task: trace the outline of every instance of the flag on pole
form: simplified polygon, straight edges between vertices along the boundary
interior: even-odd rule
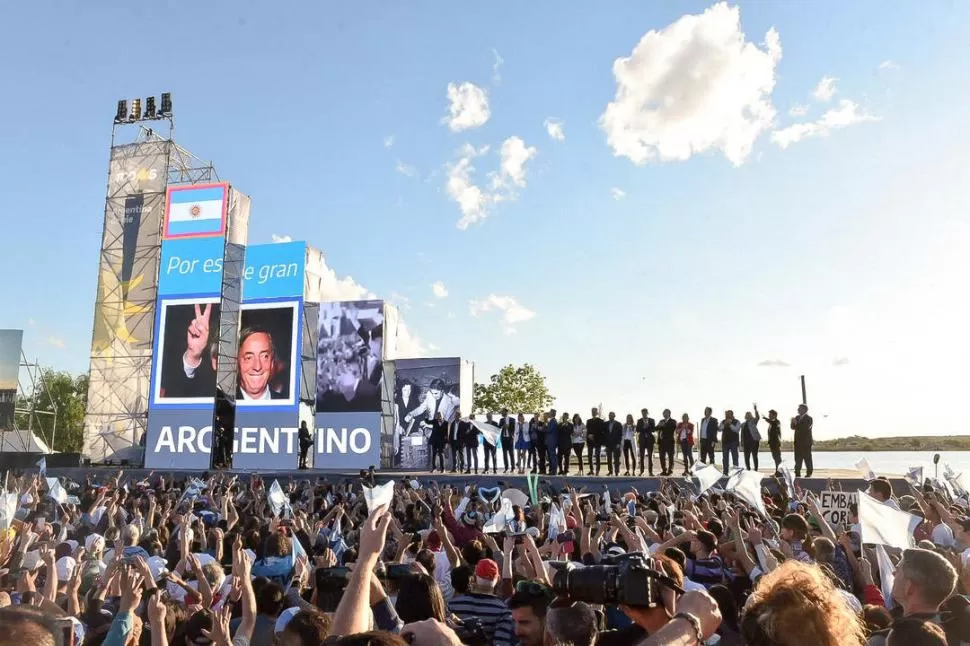
[[[913,546],[913,532],[922,521],[920,517],[892,508],[869,496],[864,491],[858,491],[858,516],[862,543],[880,544],[901,549],[907,549]]]
[[[473,426],[481,432],[485,441],[494,446],[498,445],[500,430],[498,426],[477,420],[468,420]]]
[[[869,464],[866,458],[862,458],[855,462],[854,466],[863,476],[867,482],[876,479],[876,475]]]
[[[179,187],[169,191],[165,231],[166,237],[178,237],[221,234],[224,230],[227,205],[227,187],[223,185],[201,185],[203,186]]]
[[[41,477],[46,477],[47,469],[46,456],[43,456],[37,461],[36,465],[39,469],[39,473]]]
[[[745,470],[737,467],[729,476],[725,489],[733,492],[758,511],[765,518],[769,518],[761,494],[761,487],[762,477],[760,473]]]
[[[722,475],[721,471],[712,464],[703,464],[694,468],[693,476],[698,482],[698,497],[719,482]]]
[[[922,466],[911,466],[907,471],[905,478],[913,484],[918,486],[923,483],[923,474],[924,470]]]
[[[267,493],[267,501],[274,516],[277,516],[289,504],[289,500],[282,490],[281,486],[279,485],[278,480],[274,480],[270,488]]]
[[[0,530],[6,530],[10,528],[12,521],[15,517],[18,507],[18,499],[19,497],[17,493],[5,493],[0,493]]]
[[[888,610],[893,608],[892,589],[894,582],[894,568],[890,559],[883,545],[878,543],[875,549],[879,574],[881,582],[881,590]]]

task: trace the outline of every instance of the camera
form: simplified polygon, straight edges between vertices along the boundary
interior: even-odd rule
[[[645,556],[641,553],[630,553],[603,560],[602,565],[582,567],[570,562],[555,566],[556,570],[553,580],[553,590],[556,595],[574,601],[606,605],[625,605],[635,607],[651,608],[662,605],[662,588],[667,587],[682,595],[684,591],[671,579],[656,568],[654,559]]]
[[[489,642],[488,636],[480,619],[473,618],[463,620],[461,624],[453,627],[454,630],[461,643],[468,646],[487,646]]]

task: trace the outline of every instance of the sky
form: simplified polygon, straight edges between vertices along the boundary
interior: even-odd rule
[[[737,4],[616,2],[607,6],[537,2],[503,11],[493,4],[466,5],[458,16],[441,3],[291,3],[284,9],[253,1],[83,3],[46,0],[0,7],[0,60],[6,61],[0,92],[0,226],[0,328],[24,328],[24,350],[41,363],[77,372],[87,370],[111,128],[117,99],[172,92],[179,144],[214,163],[221,177],[253,197],[249,243],[302,239],[324,251],[337,298],[374,294],[398,305],[417,354],[471,358],[480,382],[507,363],[532,363],[545,375],[559,411],[587,413],[597,403],[621,416],[647,408],[700,417],[705,406],[742,413],[755,402],[788,418],[800,400],[798,375],[805,374],[817,437],[908,434],[961,435],[961,404],[970,388],[970,301],[970,173],[967,163],[969,98],[968,3],[837,3],[755,2]]]

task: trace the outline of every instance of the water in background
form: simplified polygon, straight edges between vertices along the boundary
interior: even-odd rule
[[[855,463],[861,458],[866,458],[874,472],[881,474],[904,475],[911,466],[924,466],[924,475],[934,476],[933,457],[936,452],[916,451],[904,451],[834,452],[814,451],[813,456],[813,465],[816,470],[833,469],[855,470]],[[941,452],[939,468],[942,477],[944,463],[948,463],[954,471],[959,472],[970,469],[970,451],[952,451],[950,452]],[[770,454],[763,446],[759,454],[759,467],[763,471],[773,465]],[[783,459],[794,468],[794,453],[782,452]],[[720,464],[720,453],[717,449],[716,456]],[[739,461],[743,466],[743,453]]]

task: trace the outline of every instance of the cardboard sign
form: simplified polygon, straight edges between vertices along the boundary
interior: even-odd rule
[[[835,528],[849,524],[849,508],[850,504],[858,504],[858,494],[855,492],[831,491],[820,491],[819,496],[820,508],[826,521]]]

